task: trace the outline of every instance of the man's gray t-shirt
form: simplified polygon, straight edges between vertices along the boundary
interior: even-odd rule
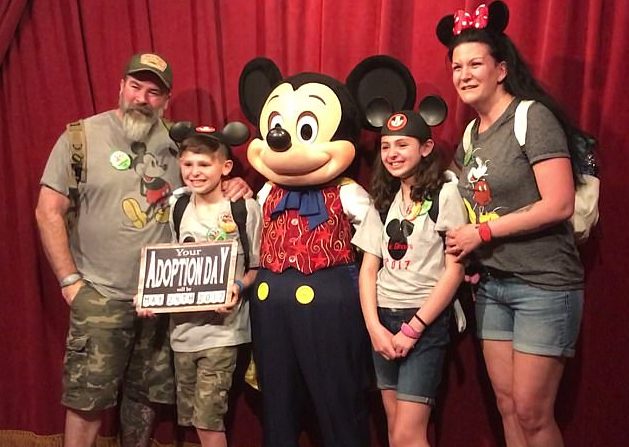
[[[457,150],[456,159],[462,170],[459,187],[467,207],[471,222],[478,223],[495,219],[538,201],[540,197],[532,167],[537,162],[558,157],[569,157],[565,134],[552,112],[540,103],[534,103],[528,111],[526,142],[524,147],[520,146],[514,134],[514,114],[519,101],[514,99],[499,119],[479,135],[477,121],[472,130],[472,153],[466,155],[461,143]],[[481,246],[476,252],[479,260],[485,266],[509,272],[535,286],[553,290],[569,290],[583,287],[583,270],[576,247],[570,223],[566,221],[541,231],[525,235],[501,238],[493,243]]]
[[[70,234],[70,246],[78,271],[104,296],[115,299],[130,300],[137,291],[141,250],[146,245],[170,241],[168,195],[181,184],[175,146],[168,136],[168,131],[161,122],[155,124],[145,142],[133,143],[123,133],[121,122],[114,111],[108,111],[83,120],[86,139],[87,181],[79,184],[80,203],[78,219]],[[69,191],[70,142],[66,131],[57,141],[49,158],[40,183],[67,196]]]

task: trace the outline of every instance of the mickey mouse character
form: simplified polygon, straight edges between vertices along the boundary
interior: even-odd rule
[[[147,208],[143,211],[136,199],[131,198],[125,199],[123,203],[123,210],[135,227],[140,229],[144,227],[148,221],[154,217],[156,221],[163,223],[168,221],[168,199],[172,190],[171,185],[163,177],[166,172],[166,165],[160,163],[154,154],[147,152],[147,148],[145,144],[141,142],[134,142],[131,146],[131,150],[136,156],[132,158],[131,167],[141,180],[140,187],[140,193],[146,200]]]
[[[284,79],[272,60],[257,58],[248,63],[241,74],[239,88],[241,107],[248,119],[259,128],[259,136],[250,143],[247,154],[250,164],[269,180],[257,195],[264,215],[259,269],[251,304],[251,313],[255,360],[258,367],[264,407],[264,438],[266,447],[293,447],[297,445],[300,396],[304,384],[313,399],[325,446],[362,447],[368,445],[368,412],[364,394],[368,368],[368,340],[361,312],[357,284],[357,274],[351,242],[353,230],[366,215],[372,204],[366,191],[356,183],[341,176],[354,160],[360,128],[370,126],[369,119],[361,113],[359,92],[368,90],[370,97],[380,98],[373,106],[387,112],[411,106],[399,100],[397,86],[405,84],[399,80],[411,75],[400,62],[385,56],[375,56],[364,61],[351,72],[346,85],[324,74],[302,73]]]

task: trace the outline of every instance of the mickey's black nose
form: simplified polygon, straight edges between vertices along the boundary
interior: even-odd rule
[[[271,149],[277,152],[283,152],[287,150],[291,147],[291,139],[290,135],[287,131],[282,128],[278,124],[274,128],[269,131],[267,135],[266,140]]]

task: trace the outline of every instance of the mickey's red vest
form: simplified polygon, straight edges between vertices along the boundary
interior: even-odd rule
[[[340,197],[339,184],[322,188],[325,206],[329,216],[327,220],[312,230],[308,229],[308,220],[306,216],[300,216],[298,210],[286,210],[273,220],[270,215],[287,191],[274,184],[263,206],[263,226],[261,238],[260,261],[261,267],[279,273],[291,267],[296,269],[305,274],[310,274],[318,270],[354,262],[354,255],[351,245],[352,230],[351,225],[343,210]]]

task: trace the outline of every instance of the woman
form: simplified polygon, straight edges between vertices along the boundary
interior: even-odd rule
[[[447,233],[446,252],[461,259],[473,253],[481,268],[481,278],[476,297],[476,320],[486,365],[496,397],[508,446],[562,446],[563,440],[554,418],[554,404],[566,358],[574,356],[582,312],[583,298],[583,271],[569,222],[574,206],[574,183],[571,162],[571,151],[567,143],[575,132],[548,94],[536,82],[512,42],[503,32],[508,20],[508,10],[502,2],[495,2],[488,8],[481,4],[474,17],[462,12],[442,19],[437,28],[437,34],[441,42],[448,46],[454,85],[461,100],[475,109],[478,116],[472,129],[470,146],[459,145],[455,158],[462,171],[459,186],[472,222]],[[521,100],[536,100],[528,109],[526,143],[522,148],[514,136],[514,113]]]

